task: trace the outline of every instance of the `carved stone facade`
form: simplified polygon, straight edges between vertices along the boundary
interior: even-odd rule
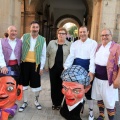
[[[117,42],[120,42],[120,0],[76,0],[76,2],[72,0],[1,0],[0,3],[0,17],[1,15],[0,22],[0,37],[3,37],[3,33],[7,30],[8,26],[13,25],[17,26],[18,32],[18,37],[21,37],[24,33],[29,32],[29,26],[31,21],[34,20],[38,20],[40,24],[40,34],[41,34],[47,38],[47,42],[55,37],[55,35],[57,28],[63,25],[63,24],[71,21],[75,23],[78,27],[84,24],[87,25],[90,32],[90,37],[94,39],[99,42],[100,42],[100,31],[104,28],[108,28],[112,31],[114,40]]]

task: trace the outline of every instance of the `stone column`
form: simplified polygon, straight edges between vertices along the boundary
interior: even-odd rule
[[[102,0],[94,0],[93,7],[93,13],[92,22],[91,33],[90,37],[95,40],[98,41],[99,41],[100,38],[99,37],[100,21],[101,21],[101,8]]]
[[[0,17],[1,15],[0,20],[0,37],[3,37],[4,32],[6,32],[8,27],[11,25],[15,25],[17,27],[18,33],[18,37],[20,37],[20,33],[21,19],[21,0],[1,0],[0,3],[1,3],[0,6]]]
[[[87,27],[89,31],[89,37],[91,32],[91,28],[92,16],[90,15],[88,15],[87,20]]]
[[[101,20],[101,24],[100,28],[103,29],[103,28],[107,28],[111,30],[113,34],[113,38],[116,42],[119,40],[119,36],[118,38],[119,34],[119,32],[118,28],[119,30],[118,25],[119,15],[118,16],[117,13],[119,14],[120,13],[120,1],[118,0],[106,0],[108,1],[103,1],[102,13]]]

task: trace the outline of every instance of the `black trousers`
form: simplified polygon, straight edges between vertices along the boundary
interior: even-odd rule
[[[34,63],[26,62],[22,62],[21,65],[21,78],[20,79],[23,86],[30,86],[32,88],[36,88],[41,86],[41,79],[39,78],[41,78],[39,73],[40,69],[40,65],[38,65],[37,71],[35,71],[36,67],[36,64]]]
[[[50,80],[51,90],[51,97],[53,105],[58,106],[60,106],[62,102],[64,94],[63,96],[62,92],[62,79],[60,77],[63,70],[63,68],[59,68],[59,70],[57,67],[53,66],[53,68],[49,69]]]

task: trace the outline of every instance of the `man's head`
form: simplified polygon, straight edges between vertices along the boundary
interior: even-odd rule
[[[88,72],[82,67],[77,65],[73,65],[73,66],[63,71],[63,72],[61,76],[61,77],[63,81],[62,85],[63,85],[62,93],[64,94],[66,100],[66,104],[70,106],[71,106],[79,102],[83,98],[85,93],[89,90],[91,86],[90,85],[90,78],[88,76]]]
[[[81,26],[79,29],[79,36],[80,38],[83,42],[87,40],[89,32],[86,26]]]
[[[17,30],[15,26],[9,26],[8,29],[8,31],[7,31],[10,39],[13,40],[17,37]]]
[[[31,34],[33,37],[37,37],[39,33],[40,28],[39,23],[38,21],[32,21],[30,26],[30,30]]]
[[[101,39],[102,43],[104,46],[108,44],[112,39],[112,34],[110,30],[108,29],[103,29],[101,33]]]
[[[57,31],[57,34],[58,40],[65,40],[66,39],[67,31],[66,29],[62,27],[63,28],[59,28]]]
[[[4,76],[6,77],[1,77],[0,80],[0,108],[3,108],[1,109],[6,108],[12,107],[15,103],[15,102],[18,98],[19,101],[21,98],[22,93],[22,89],[20,89],[20,88],[16,86],[16,81],[14,80],[15,79],[9,76]]]

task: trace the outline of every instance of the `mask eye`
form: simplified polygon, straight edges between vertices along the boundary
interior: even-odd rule
[[[12,91],[14,88],[12,86],[8,86],[7,89],[8,91]]]
[[[80,92],[78,89],[74,89],[73,92],[77,94],[81,93]]]
[[[68,89],[64,86],[63,87],[63,88],[66,92]]]

